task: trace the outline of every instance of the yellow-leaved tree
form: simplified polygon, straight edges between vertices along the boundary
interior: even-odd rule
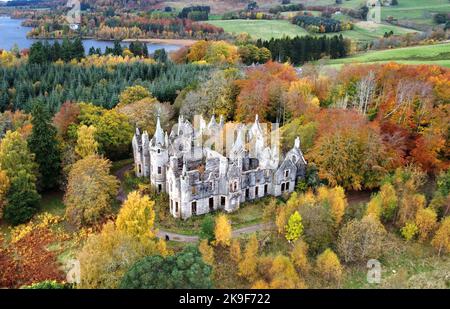
[[[78,227],[95,224],[103,220],[107,214],[111,213],[111,205],[117,194],[119,183],[115,176],[109,174],[110,172],[111,162],[97,155],[90,155],[74,163],[69,173],[67,189],[64,198],[64,202],[67,207],[66,212],[67,217],[70,222]]]
[[[271,278],[270,284],[270,288],[277,288],[292,289],[305,288],[306,286],[305,282],[301,279],[296,271],[294,266],[289,258],[283,255],[279,254],[273,259],[272,266],[269,271],[269,274]]]
[[[433,209],[428,207],[429,208],[419,209],[416,214],[415,223],[418,229],[419,237],[420,241],[424,241],[428,239],[430,235],[434,230],[437,224],[437,214]]]
[[[294,247],[292,249],[290,256],[293,263],[301,273],[306,274],[311,270],[311,266],[308,260],[308,246],[306,242],[302,240],[299,240],[294,243]]]
[[[165,245],[165,242],[161,240],[157,241],[153,240],[142,242],[135,237],[117,229],[113,222],[108,222],[103,227],[100,233],[90,235],[77,257],[80,262],[81,270],[81,281],[79,285],[80,288],[118,288],[121,280],[127,270],[137,261],[146,256],[155,255],[167,256],[168,252]]]
[[[154,206],[155,202],[151,200],[147,195],[142,196],[138,191],[134,191],[128,194],[127,198],[123,204],[116,221],[117,229],[141,240],[155,238],[157,231],[154,226],[155,216]]]
[[[204,262],[209,265],[212,266],[214,265],[214,260],[215,262],[214,255],[214,250],[212,246],[210,246],[207,239],[204,239],[200,241],[199,246],[198,248],[202,256]]]
[[[258,259],[257,257],[259,244],[255,234],[252,235],[245,248],[244,254],[242,259],[238,266],[239,269],[238,274],[249,281],[254,281],[257,277],[257,272],[256,274]]]
[[[8,191],[10,187],[10,182],[8,177],[5,171],[1,170],[0,171],[0,219],[2,218],[3,210],[4,205],[5,207],[6,201],[6,196]]]
[[[290,242],[292,241],[296,241],[301,235],[303,231],[302,219],[298,211],[295,211],[289,218],[288,223],[285,228],[286,229],[286,233],[285,235],[286,239]]]
[[[84,158],[90,155],[96,154],[98,150],[98,143],[95,139],[96,129],[93,125],[89,126],[83,125],[78,128],[77,133],[77,143],[75,147],[75,152],[79,157]]]
[[[337,186],[333,188],[328,188],[324,186],[319,187],[317,197],[318,202],[329,205],[331,215],[337,227],[341,222],[346,208],[348,203],[347,202],[344,190],[341,186]]]
[[[340,281],[342,276],[342,267],[338,257],[332,250],[328,248],[321,254],[317,257],[316,262],[317,271],[325,280],[329,280]]]
[[[441,255],[443,253],[450,253],[450,217],[445,217],[447,218],[442,219],[442,221],[434,237],[433,238],[431,243],[434,248],[438,251],[438,255]]]
[[[237,265],[241,260],[242,256],[241,251],[241,247],[239,239],[233,238],[235,239],[232,239],[230,247],[230,254],[231,260],[235,262]]]
[[[119,96],[119,102],[118,106],[121,107],[138,101],[148,97],[152,97],[150,91],[142,86],[138,85],[128,87],[124,90],[123,90]]]
[[[221,214],[216,217],[215,224],[215,229],[214,233],[215,237],[215,245],[224,246],[222,247],[229,246],[231,242],[232,232],[231,225],[226,215],[225,214]]]

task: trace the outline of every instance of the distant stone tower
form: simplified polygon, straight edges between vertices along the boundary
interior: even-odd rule
[[[149,151],[150,149],[150,180],[152,185],[160,192],[166,192],[166,168],[168,161],[168,140],[167,133],[165,134],[161,127],[160,119],[158,115],[155,134],[150,142]]]

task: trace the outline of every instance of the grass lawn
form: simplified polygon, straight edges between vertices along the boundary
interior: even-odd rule
[[[273,38],[280,38],[284,36],[288,36],[292,37],[305,35],[309,34],[306,30],[298,26],[292,24],[286,20],[212,20],[207,23],[223,28],[227,32],[234,34],[238,34],[244,32],[246,32],[256,39],[260,38],[266,40]]]
[[[373,51],[359,54],[351,57],[340,59],[331,60],[325,65],[328,67],[338,67],[344,64],[359,63],[379,63],[393,61],[408,64],[432,64],[450,67],[450,42],[442,44],[419,46],[377,51]]]
[[[187,235],[199,235],[202,223],[206,216],[210,216],[215,217],[220,214],[225,212],[218,211],[208,214],[194,217],[184,220],[173,218],[168,211],[168,204],[161,201],[161,203],[157,203],[156,210],[157,217],[156,224],[158,228],[171,232]],[[241,204],[239,210],[232,213],[226,214],[231,221],[232,227],[234,229],[245,227],[263,222],[264,208],[275,198],[269,197],[255,201]]]
[[[384,255],[379,260],[381,264],[381,281],[380,285],[366,283],[367,269],[364,265],[348,265],[345,270],[345,278],[342,283],[342,288],[443,288],[450,288],[450,258],[447,256],[438,257],[433,249],[429,244],[422,244],[416,241],[412,242],[406,242],[394,233],[390,232],[385,243]]]

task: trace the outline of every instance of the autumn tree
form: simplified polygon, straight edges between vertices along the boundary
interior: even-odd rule
[[[312,81],[306,78],[301,78],[301,79],[291,82],[287,91],[287,106],[290,114],[294,117],[298,117],[304,114],[308,114],[315,113],[319,111],[320,103],[318,98],[314,94],[314,85]]]
[[[300,137],[301,143],[301,148],[304,153],[306,153],[311,149],[314,144],[314,141],[317,134],[317,122],[309,122],[305,121],[304,117],[298,117],[293,119],[281,127],[281,143],[282,149],[284,153],[292,149],[294,142],[297,137]]]
[[[120,113],[117,109],[107,110],[91,104],[80,103],[80,113],[78,116],[79,125],[95,126],[97,130],[95,136],[96,139],[99,144],[99,153],[106,155],[109,158],[116,159],[121,158],[129,153],[130,142],[134,133],[134,130],[127,115]]]
[[[409,222],[414,222],[417,211],[425,207],[426,203],[426,199],[424,195],[418,192],[421,187],[425,182],[426,176],[420,169],[414,166],[408,166],[404,168],[398,168],[390,179],[390,181],[395,188],[398,199],[398,208],[395,219],[397,227],[402,227]]]
[[[396,213],[398,205],[398,200],[395,189],[393,185],[389,183],[384,183],[381,187],[379,192],[372,197],[368,204],[367,209],[367,214],[372,214],[381,219],[381,218],[386,221],[392,221]]]
[[[258,111],[258,114],[263,121],[271,121],[280,123],[283,121],[286,112],[285,107],[284,94],[288,87],[290,82],[296,80],[297,76],[295,71],[289,64],[281,64],[273,62],[269,62],[265,64],[249,70],[247,72],[246,78],[236,82],[241,90],[237,98],[236,105],[236,119],[240,121],[253,121],[255,111]]]
[[[418,229],[419,237],[420,240],[423,241],[427,240],[432,232],[433,232],[437,224],[437,215],[435,211],[431,208],[429,206],[428,208],[420,209],[417,211],[415,219],[415,223]]]
[[[418,232],[418,228],[416,224],[413,222],[406,222],[406,223],[400,230],[401,234],[404,238],[406,241],[410,241],[416,236]]]
[[[432,201],[430,203],[430,207],[432,207],[440,216],[444,217],[450,214],[450,168],[445,172],[441,172],[437,178],[436,182],[437,186],[435,191],[433,195]]]
[[[75,152],[80,158],[84,158],[90,155],[96,154],[98,149],[98,143],[95,139],[96,128],[93,125],[89,126],[83,125],[78,128],[77,133],[77,143],[75,147]]]
[[[308,244],[312,252],[315,253],[322,251],[335,240],[335,223],[328,210],[322,204],[304,204],[299,210],[304,228],[303,237]]]
[[[78,116],[80,112],[80,108],[78,104],[68,101],[62,104],[58,112],[54,115],[53,119],[53,123],[57,130],[60,136],[65,136],[70,125],[76,123]]]
[[[124,232],[128,235],[130,235],[139,239],[143,242],[148,239],[156,238],[156,229],[154,225],[155,217],[155,213],[154,208],[155,202],[151,200],[147,195],[143,196],[137,191],[129,193],[120,210],[116,220],[117,229]]]
[[[308,260],[308,245],[305,241],[301,240],[299,240],[295,242],[290,254],[290,257],[293,263],[300,273],[307,274],[311,270],[311,266]]]
[[[238,266],[238,274],[249,281],[252,281],[256,279],[257,259],[258,249],[259,245],[256,236],[256,234],[252,234],[245,248],[243,257]]]
[[[317,272],[326,280],[340,281],[342,276],[343,269],[337,256],[332,250],[328,248],[322,253],[317,257],[316,262]]]
[[[119,103],[118,105],[119,107],[128,105],[129,104],[139,101],[145,98],[150,97],[152,96],[149,90],[139,85],[134,85],[136,86],[132,86],[128,87],[120,93],[119,98]]]
[[[302,219],[298,211],[295,211],[289,218],[288,223],[286,226],[286,232],[285,236],[288,241],[291,242],[296,241],[301,235],[303,231]]]
[[[224,247],[229,246],[231,242],[232,232],[231,225],[226,215],[225,214],[221,214],[216,217],[215,224],[215,233],[214,231],[215,239],[215,245],[223,246]]]
[[[439,227],[436,232],[433,238],[431,243],[433,247],[437,250],[438,254],[438,255],[449,253],[450,253],[450,217],[445,217],[440,223]]]
[[[202,256],[204,262],[209,265],[212,266],[214,265],[215,258],[214,257],[214,248],[211,246],[209,244],[207,239],[204,239],[200,241],[198,249]]]
[[[37,101],[33,106],[32,113],[32,134],[29,136],[28,143],[30,151],[35,154],[35,160],[39,167],[38,187],[43,191],[56,188],[61,170],[61,155],[56,136],[57,132],[55,127],[51,124],[51,117],[48,110],[41,101]]]
[[[147,256],[157,255],[166,256],[167,250],[157,242],[153,241],[143,243],[130,235],[116,229],[114,223],[108,222],[103,227],[100,233],[90,235],[77,257],[80,262],[81,268],[81,281],[79,285],[80,288],[118,288],[121,280],[125,274],[136,261]]]
[[[3,209],[6,204],[6,200],[7,194],[9,190],[10,186],[10,182],[8,177],[5,171],[1,170],[0,171],[0,220],[3,216]]]
[[[379,258],[382,252],[383,245],[383,241],[387,233],[386,232],[383,226],[375,216],[371,215],[367,215],[362,220],[354,219],[348,223],[340,230],[337,245],[338,252],[340,256],[346,263],[355,262],[364,262],[371,258]]]
[[[171,122],[174,115],[174,109],[172,105],[168,103],[161,103],[152,97],[147,97],[141,100],[122,106],[116,107],[116,110],[120,113],[126,115],[132,124],[143,131],[147,131],[150,136],[153,136],[156,127],[157,115],[159,115],[161,126],[166,130],[170,129]]]
[[[118,183],[117,178],[109,174],[111,165],[111,162],[96,155],[91,155],[80,160],[74,164],[69,174],[67,190],[64,197],[64,202],[67,207],[66,214],[69,221],[79,227],[97,223],[104,219],[105,215],[111,212],[111,203],[115,198],[118,191]]]
[[[196,115],[202,115],[207,118],[209,118],[213,115],[221,115],[225,117],[225,119],[232,119],[235,112],[235,98],[238,93],[238,90],[235,84],[235,80],[241,75],[240,71],[230,68],[231,69],[213,71],[204,82],[200,83],[195,89],[187,89],[181,92],[175,101],[175,106],[180,112],[182,114],[191,120]]]
[[[328,188],[324,186],[318,188],[317,198],[318,202],[325,206],[325,207],[329,207],[331,215],[337,227],[340,224],[344,215],[346,207],[348,205],[344,190],[342,187],[338,186],[333,188]]]
[[[306,287],[305,283],[299,276],[294,266],[289,258],[280,254],[274,258],[269,273],[271,279],[269,284],[270,288],[297,289]]]
[[[241,247],[240,240],[236,238],[233,238],[231,242],[230,249],[230,259],[238,265],[242,258]]]
[[[333,186],[339,185],[346,189],[360,190],[364,188],[373,188],[378,186],[386,173],[387,161],[386,162],[385,149],[381,137],[377,129],[369,125],[365,119],[354,111],[331,110],[322,112],[318,120],[321,124],[318,130],[320,134],[309,156],[319,169],[319,176]]]
[[[0,143],[0,168],[9,180],[9,189],[6,194],[6,204],[3,210],[3,217],[6,221],[15,225],[26,222],[36,213],[40,197],[36,189],[36,180],[37,166],[34,160],[34,155],[29,151],[27,141],[23,139],[21,135],[17,132],[8,131]]]

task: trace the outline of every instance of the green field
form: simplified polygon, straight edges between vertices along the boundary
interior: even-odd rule
[[[346,38],[360,42],[369,41],[383,37],[384,33],[387,32],[393,31],[394,35],[402,35],[402,34],[418,32],[418,31],[386,24],[378,24],[366,22],[360,22],[355,24],[353,30],[343,31],[337,34],[342,34]],[[337,33],[328,33],[327,36],[332,36]]]
[[[293,37],[298,35],[300,36],[310,34],[303,28],[292,24],[286,20],[210,20],[209,23],[222,28],[227,32],[235,34],[246,32],[256,39],[260,38],[267,40],[271,38],[280,38],[284,36],[288,36]],[[393,31],[396,34],[401,34],[418,31],[385,24],[371,24],[364,22],[355,24],[354,30],[344,31],[337,33],[330,33],[325,35],[332,36],[338,34],[343,34],[344,37],[357,41],[369,41],[383,36],[385,32]]]
[[[207,23],[223,28],[227,32],[234,34],[238,34],[244,32],[246,32],[254,38],[259,38],[267,40],[271,38],[280,38],[284,36],[289,36],[294,37],[308,34],[307,31],[300,27],[292,24],[285,20],[212,20]]]
[[[398,6],[395,6],[382,8],[382,18],[384,19],[388,17],[388,16],[392,16],[400,21],[410,21],[418,24],[429,25],[433,25],[433,15],[436,13],[450,13],[450,2],[447,0],[400,0]]]
[[[408,64],[432,64],[444,66],[450,68],[450,43],[446,43],[444,44],[440,44],[423,46],[419,46],[378,51],[367,52],[346,58],[333,60],[329,61],[326,65],[328,67],[338,67],[344,64],[359,63],[379,63],[393,61]]]
[[[381,11],[382,19],[385,20],[389,15],[401,21],[410,21],[420,25],[433,25],[433,14],[438,13],[446,13],[450,12],[450,2],[446,0],[399,0],[397,6],[390,6],[382,7]],[[346,0],[339,6],[341,7],[357,9],[367,2],[364,0]],[[315,5],[326,5],[335,6],[335,0],[319,0],[315,1]],[[311,1],[305,1],[302,3],[311,3]]]

